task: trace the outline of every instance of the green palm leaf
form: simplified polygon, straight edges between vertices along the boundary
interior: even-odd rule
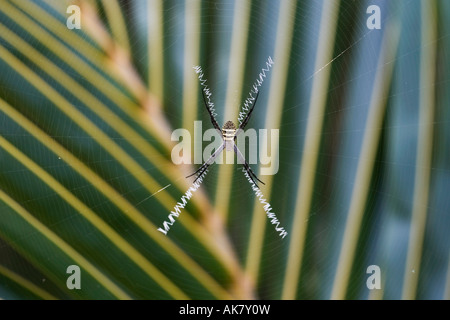
[[[449,111],[450,97],[446,89],[450,73],[447,56],[450,49],[448,16],[450,7],[446,1],[412,1],[405,3],[377,1],[382,14],[381,30],[366,27],[368,1],[199,1],[119,1],[81,0],[74,3],[81,8],[81,30],[66,28],[68,1],[3,0],[0,9],[0,298],[13,299],[350,299],[448,299],[450,291],[449,202],[446,192],[450,187]],[[274,229],[263,207],[237,164],[212,165],[207,176],[165,235],[158,230],[193,182],[185,177],[196,169],[192,164],[175,165],[171,159],[173,129],[184,128],[193,134],[195,120],[203,120],[203,131],[211,127],[200,93],[201,85],[192,66],[202,66],[220,122],[237,119],[249,91],[270,55],[275,63],[261,85],[259,98],[248,127],[279,130],[280,141],[270,151],[279,150],[280,168],[274,176],[259,176],[265,183],[260,190],[289,235],[282,239]],[[370,290],[366,284],[370,264],[381,269],[381,289]],[[81,289],[67,288],[68,266],[81,267]],[[265,145],[258,145],[260,153],[269,151]]]

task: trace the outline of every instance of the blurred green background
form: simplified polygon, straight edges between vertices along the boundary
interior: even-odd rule
[[[450,125],[450,1],[442,0],[380,1],[321,1],[79,0],[0,0],[0,299],[438,299],[450,299]],[[194,120],[203,120],[203,130],[212,127],[202,101],[198,79],[192,66],[202,66],[215,103],[219,124],[236,119],[243,103],[269,56],[276,62],[264,82],[248,129],[279,129],[280,168],[275,176],[259,176],[265,183],[261,190],[289,235],[281,240],[238,165],[214,165],[166,236],[157,231],[193,181],[184,177],[199,165],[173,165],[171,132],[178,127],[193,131]],[[66,28],[68,6],[74,4],[81,8],[81,30]],[[81,267],[81,289],[68,290],[66,283],[69,265]],[[381,273],[380,289],[368,290],[368,266],[379,266]],[[371,4],[380,8],[380,29],[369,29],[366,23],[373,13],[366,13]]]

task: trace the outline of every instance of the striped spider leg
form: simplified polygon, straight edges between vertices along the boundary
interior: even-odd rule
[[[251,168],[247,162],[245,158],[234,142],[233,143],[234,147],[234,149],[233,149],[237,156],[239,160],[244,166],[244,168],[249,175],[252,181],[257,185],[257,184],[253,178],[253,177],[257,180],[263,184],[266,184],[258,178]],[[235,130],[234,137],[233,141],[234,141],[235,141],[237,137],[244,129],[247,124],[248,123],[257,101],[259,95],[259,91],[257,91],[256,96],[252,105],[249,111],[237,130]]]
[[[238,148],[235,142],[237,135],[243,131],[249,120],[255,106],[259,93],[258,91],[251,108],[237,130],[232,121],[227,121],[224,125],[221,130],[215,118],[211,111],[208,107],[205,96],[202,89],[202,94],[205,106],[210,116],[211,121],[213,125],[217,130],[221,132],[222,141],[223,141],[221,145],[200,168],[190,175],[185,178],[188,178],[197,174],[197,176],[194,182],[194,184],[197,180],[208,168],[215,160],[220,153],[225,149],[229,151],[234,151],[238,158],[239,162],[243,164],[246,171],[255,185],[257,185],[256,181],[252,178],[254,178],[263,184],[265,183],[259,179],[250,167],[245,158]]]
[[[236,154],[239,160],[244,166],[244,168],[249,175],[252,181],[257,185],[257,184],[253,178],[254,178],[260,182],[265,185],[265,183],[258,178],[249,165],[239,149],[238,149],[237,145],[233,143],[234,147],[234,151]]]

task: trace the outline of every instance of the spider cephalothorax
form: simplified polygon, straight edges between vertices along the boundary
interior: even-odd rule
[[[232,141],[236,139],[236,135],[235,137],[236,132],[236,128],[233,122],[229,120],[223,125],[222,130],[222,135],[225,141]]]
[[[236,152],[239,162],[243,164],[245,169],[254,183],[257,183],[252,179],[254,178],[264,184],[255,174],[234,142],[236,138],[244,129],[249,120],[256,103],[259,93],[257,92],[252,106],[244,119],[237,129],[235,125],[231,120],[227,121],[221,130],[212,112],[208,107],[205,96],[204,92],[202,90],[203,99],[207,110],[210,116],[211,121],[214,127],[221,133],[223,141],[221,145],[200,168],[188,177],[192,176],[198,173],[197,177],[194,182],[201,176],[214,161],[217,157],[224,149]]]

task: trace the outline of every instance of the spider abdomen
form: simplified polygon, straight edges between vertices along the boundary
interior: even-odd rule
[[[222,132],[224,140],[231,141],[233,141],[235,137],[236,130],[234,129],[223,129]]]

